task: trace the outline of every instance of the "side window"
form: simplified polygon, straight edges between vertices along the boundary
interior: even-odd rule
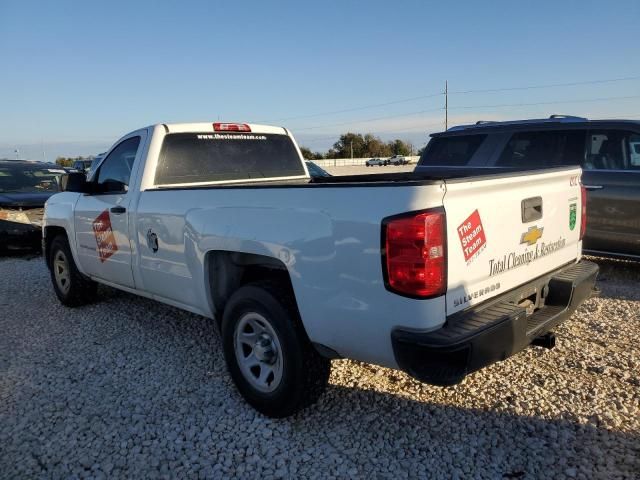
[[[101,165],[95,177],[97,185],[106,187],[108,183],[113,182],[124,184],[126,191],[129,184],[133,165],[140,142],[140,137],[136,136],[123,141],[108,155]],[[106,191],[110,191],[107,187]]]
[[[626,131],[612,130],[605,130],[597,131],[595,130],[590,132],[588,144],[588,155],[583,168],[593,170],[640,170],[640,134]]]
[[[566,131],[547,131],[521,132],[513,134],[497,162],[497,166],[518,167],[549,167],[567,165],[582,165],[584,158],[584,146],[585,132],[580,130],[570,130]]]
[[[640,170],[640,134],[634,133],[628,137],[629,154],[630,166],[632,169],[636,169]]]

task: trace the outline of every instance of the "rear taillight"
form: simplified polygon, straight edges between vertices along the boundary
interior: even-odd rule
[[[385,270],[385,282],[388,289],[400,294],[413,297],[425,298],[437,296],[444,294],[446,290],[446,249],[445,216],[444,210],[440,208],[413,214],[385,219],[383,223],[383,241],[384,251],[383,266]]]
[[[587,217],[587,195],[586,188],[581,184],[581,221],[580,236],[580,240],[582,240],[584,236],[586,231]]]
[[[246,124],[230,123],[213,123],[214,131],[222,131],[245,132],[251,132],[250,126]]]

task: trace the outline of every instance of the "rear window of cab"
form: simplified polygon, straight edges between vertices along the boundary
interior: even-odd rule
[[[159,186],[168,185],[269,179],[305,176],[305,171],[302,162],[293,142],[289,136],[279,134],[202,132],[204,133],[175,133],[166,135],[161,150],[155,176],[155,184]]]
[[[473,135],[466,135],[432,138],[419,161],[419,166],[466,166],[487,136],[486,134],[477,134]]]

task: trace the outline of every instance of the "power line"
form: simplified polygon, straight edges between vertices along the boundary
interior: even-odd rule
[[[447,92],[450,94],[464,94],[487,93],[512,91],[538,89],[565,87],[611,83],[625,81],[640,80],[640,75],[636,76],[622,77],[615,78],[563,83],[505,87],[490,89],[477,89],[453,91]],[[352,112],[381,107],[440,96],[444,96],[445,92],[438,92],[425,95],[389,101],[382,103],[371,104],[345,109],[293,116],[270,120],[273,121],[286,121],[290,120],[308,118]]]
[[[386,102],[385,103],[373,104],[363,106],[340,110],[295,116],[276,119],[271,121],[284,121],[296,119],[309,118],[328,115],[345,113],[380,107],[386,106],[418,100],[436,97],[442,95],[444,95],[440,92],[431,94],[408,98]]]
[[[439,122],[411,127],[407,127],[367,132],[366,133],[375,134],[398,133],[396,132],[409,133],[419,132],[430,133],[429,127],[442,126],[444,122]],[[334,134],[334,135],[324,137],[309,139],[299,143],[310,144],[330,140],[338,139],[341,134]],[[597,118],[601,120],[616,119],[640,119],[640,115],[630,114],[621,114],[617,115]],[[615,98],[629,98],[627,97],[612,97]],[[453,123],[458,123],[458,121],[454,119]]]
[[[410,127],[394,128],[394,129],[374,131],[368,133],[376,134],[393,133],[401,132],[405,132],[422,131],[427,129],[430,127],[438,126],[442,128],[443,126],[443,121],[433,123]]]
[[[299,140],[298,142],[301,146],[305,146],[301,144],[304,144],[315,143],[323,141],[333,140],[339,137],[341,135],[340,134],[336,134],[327,137],[323,137],[306,140],[305,141]]]
[[[462,109],[495,108],[546,105],[560,104],[589,103],[605,101],[640,98],[640,95],[627,96],[605,97],[592,99],[558,100],[544,102],[518,103],[513,103],[486,105],[466,105],[451,107],[447,107],[451,110]],[[444,107],[437,108],[387,116],[378,117],[369,119],[357,120],[332,124],[317,125],[308,127],[296,128],[292,128],[292,130],[299,131],[311,130],[315,129],[358,124],[367,123],[393,118],[399,118],[437,111],[442,111]]]
[[[552,84],[534,85],[515,87],[510,87],[491,89],[479,89],[460,91],[450,91],[449,94],[461,94],[486,93],[521,90],[538,89],[561,87],[566,87],[597,84],[610,83],[624,81],[636,80],[640,79],[640,76],[633,76],[631,77],[627,77],[610,79],[576,82]]]
[[[456,107],[448,107],[451,109],[463,109],[486,108],[496,108],[518,106],[529,106],[544,105],[559,104],[582,103],[589,103],[593,102],[617,100],[640,98],[640,95],[634,95],[630,96],[606,97],[590,99],[568,100],[562,100],[542,102],[522,103],[501,104],[487,105],[460,106]]]
[[[424,131],[427,132],[429,127],[439,126],[442,127],[444,122],[438,122],[418,126],[397,128],[378,131],[369,131],[364,134],[380,134],[395,133],[399,132],[403,133],[406,132],[408,133]],[[316,143],[322,141],[337,139],[339,138],[341,134],[333,134],[335,135],[310,139],[303,141],[298,142],[307,144],[312,143]],[[295,129],[291,131],[295,133]]]
[[[380,120],[410,116],[425,113],[443,110],[443,107],[439,107],[432,109],[424,110],[403,114],[385,116],[368,119],[333,124],[317,125],[308,127],[296,128],[292,128],[292,130],[302,131],[303,130],[310,130],[320,128],[333,127],[338,126],[351,125],[363,123],[368,123]]]

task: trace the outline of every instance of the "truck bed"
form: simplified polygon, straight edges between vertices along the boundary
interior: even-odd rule
[[[459,168],[448,168],[433,167],[426,171],[423,167],[420,172],[404,172],[373,174],[347,175],[341,175],[294,180],[277,180],[270,182],[254,182],[250,181],[225,185],[209,185],[174,187],[155,187],[159,190],[168,190],[238,188],[256,188],[317,187],[347,186],[351,187],[376,185],[377,186],[429,185],[438,184],[444,181],[456,182],[481,179],[504,178],[568,170],[575,167],[564,167],[529,169],[524,171],[511,168],[500,168],[470,167],[466,166]]]

